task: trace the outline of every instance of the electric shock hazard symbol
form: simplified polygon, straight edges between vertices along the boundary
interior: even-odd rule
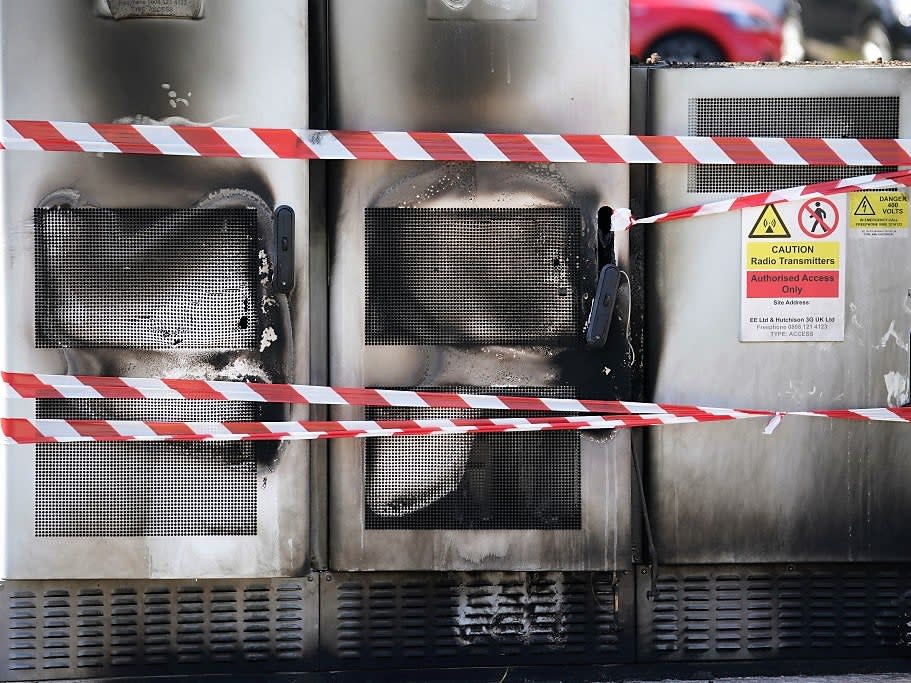
[[[844,263],[847,230],[842,219],[846,212],[847,196],[822,197],[743,210],[742,214],[741,287],[741,341],[844,341],[845,300]]]
[[[749,239],[775,239],[790,238],[790,234],[775,204],[771,204],[764,207],[749,235]]]
[[[853,216],[877,216],[876,212],[871,203],[868,197],[864,195],[860,203],[852,213]]]
[[[850,194],[848,214],[852,237],[887,237],[906,236],[908,232],[908,197],[905,192],[896,190],[870,191],[854,192]]]

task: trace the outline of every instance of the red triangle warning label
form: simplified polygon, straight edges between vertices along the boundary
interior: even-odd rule
[[[765,206],[750,233],[748,237],[751,239],[763,239],[765,238],[774,239],[791,238],[790,233],[775,205],[769,205]]]

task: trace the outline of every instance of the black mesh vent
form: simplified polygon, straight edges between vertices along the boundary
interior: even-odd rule
[[[209,348],[230,349],[255,348],[258,339],[257,268],[257,211],[243,208],[207,209],[35,209],[35,312],[36,346],[40,348],[86,348],[109,347],[140,348]]]
[[[761,137],[891,138],[897,138],[899,133],[899,97],[781,97],[777,98],[692,98],[689,104],[689,133],[696,136]],[[769,191],[794,186],[892,170],[896,167],[848,166],[814,166],[714,165],[690,166],[688,176],[688,191],[718,193]]]
[[[367,439],[365,462],[365,525],[367,529],[577,529],[581,527],[580,437],[578,432],[549,432],[432,436],[420,439],[390,437]],[[413,408],[367,408],[367,419],[426,419],[546,416],[550,413],[486,410],[457,410]],[[420,388],[426,391],[449,391],[509,395],[519,394],[571,398],[575,393],[569,388],[537,387],[524,389],[460,387]]]
[[[257,495],[254,444],[247,442],[212,443],[124,442],[102,443],[44,444],[36,446],[35,536],[139,536],[256,535],[257,531]],[[37,400],[37,418],[191,421],[245,421],[259,419],[255,404],[240,402],[222,402],[153,400]]]
[[[366,344],[569,344],[578,339],[582,328],[580,275],[581,215],[579,209],[409,209],[383,208],[366,210]]]

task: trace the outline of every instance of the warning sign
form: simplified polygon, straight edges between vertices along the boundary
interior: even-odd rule
[[[768,239],[789,238],[790,234],[775,205],[766,205],[763,209],[756,221],[749,235],[750,239]]]
[[[861,203],[851,212],[851,215],[857,217],[875,217],[877,214],[868,197],[864,194],[862,197]],[[861,221],[852,221],[856,223]]]
[[[871,191],[854,192],[850,194],[848,211],[851,234],[856,237],[887,237],[906,236],[908,232],[909,201],[906,192],[897,190]]]
[[[844,261],[847,230],[842,219],[846,212],[847,197],[843,195],[743,210],[742,215],[742,257],[741,340],[746,342],[759,341],[844,341],[845,309]],[[763,234],[771,228],[775,234]],[[800,229],[789,230],[789,225]]]
[[[828,199],[820,198],[814,200],[810,200],[803,203],[798,212],[798,223],[804,234],[815,239],[825,239],[837,229],[840,219],[840,213],[835,203]]]

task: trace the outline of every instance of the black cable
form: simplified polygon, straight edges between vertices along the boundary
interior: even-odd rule
[[[633,466],[637,484],[648,546],[650,565],[651,581],[651,585],[649,590],[646,594],[649,599],[657,598],[658,594],[657,575],[658,577],[658,557],[647,507],[644,485],[638,461],[636,449],[636,439],[634,434],[631,434],[631,449]]]

